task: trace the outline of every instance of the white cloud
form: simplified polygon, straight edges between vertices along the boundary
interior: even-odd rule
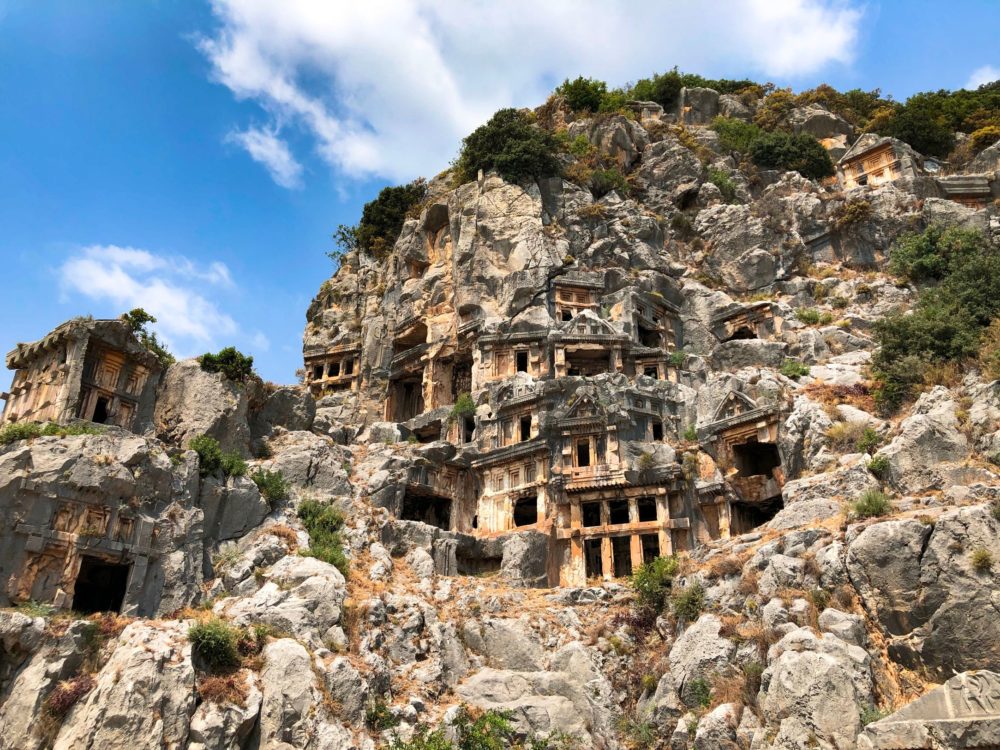
[[[205,269],[183,257],[157,255],[146,250],[110,245],[96,245],[83,248],[67,258],[57,271],[63,295],[80,294],[93,300],[112,303],[122,312],[140,306],[158,319],[154,327],[174,353],[184,356],[218,343],[216,336],[232,336],[239,329],[234,320],[218,308],[208,295],[233,284],[228,269],[223,263],[214,262]]]
[[[318,3],[313,0],[211,0],[219,27],[199,44],[213,65],[214,76],[239,98],[257,101],[274,120],[273,130],[261,132],[278,142],[252,156],[268,166],[279,185],[288,176],[270,165],[295,162],[286,145],[277,138],[279,123],[301,127],[313,137],[317,153],[325,162],[352,177],[380,176],[400,180],[437,173],[455,155],[461,139],[499,107],[541,104],[553,83],[582,73],[618,84],[678,65],[686,70],[729,77],[797,77],[853,61],[862,11],[845,0],[719,0],[713,3],[587,0],[512,0],[502,3],[466,0],[409,0],[393,3]]]
[[[255,348],[255,349],[266,352],[270,350],[270,339],[262,332],[258,331],[249,339]]]
[[[966,90],[973,90],[984,84],[989,83],[1000,79],[1000,68],[990,65],[984,65],[973,71],[964,87]]]
[[[244,131],[235,131],[229,134],[227,140],[236,143],[246,150],[253,159],[264,166],[278,185],[287,188],[296,188],[301,186],[302,165],[296,160],[285,142],[272,131],[251,127]]]

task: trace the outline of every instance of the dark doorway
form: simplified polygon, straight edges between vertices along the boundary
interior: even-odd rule
[[[730,527],[732,535],[738,535],[746,533],[772,520],[783,507],[783,497],[779,495],[763,502],[751,504],[738,502],[731,503],[731,512]]]
[[[108,562],[96,557],[84,555],[81,559],[81,567],[75,583],[73,601],[73,609],[81,614],[91,614],[97,612],[120,612],[125,595],[131,566],[128,564]]]
[[[627,500],[613,500],[609,502],[609,524],[614,525],[625,524],[629,523],[629,508]]]
[[[744,477],[764,475],[770,476],[773,469],[781,465],[780,457],[777,446],[772,443],[763,443],[754,441],[733,446],[733,452],[738,475]]]
[[[641,325],[637,325],[639,342],[642,346],[654,348],[659,348],[662,343],[662,334],[658,331]]]
[[[519,527],[533,525],[537,523],[538,516],[537,509],[537,499],[533,497],[526,497],[516,500],[513,512],[513,518],[515,527]]]
[[[392,390],[391,397],[393,401],[393,421],[404,422],[424,412],[423,389],[423,371],[419,370],[416,374],[394,382],[391,386]]]
[[[577,467],[585,467],[590,466],[590,440],[582,440],[577,442],[576,446],[577,452]]]
[[[518,351],[516,354],[516,368],[517,372],[528,372],[528,351]]]
[[[520,416],[519,424],[520,442],[530,440],[530,436],[532,419],[530,415]]]
[[[474,440],[475,430],[475,418],[470,416],[468,417],[464,417],[463,422],[463,442],[471,442]]]
[[[659,538],[658,534],[645,534],[640,537],[642,548],[643,563],[648,563],[660,556],[659,545]]]
[[[318,365],[313,368],[313,380],[319,380],[323,378],[323,365]]]
[[[404,496],[400,518],[402,520],[419,521],[446,530],[450,530],[451,500],[440,496],[417,494],[407,492]]]
[[[340,362],[331,362],[328,366],[328,375],[331,377],[338,377],[340,374]]]
[[[561,321],[566,322],[572,320],[573,314],[571,310],[567,309],[563,309],[561,312]]]
[[[110,403],[108,398],[104,397],[98,397],[95,407],[93,416],[91,420],[93,423],[103,424],[107,422],[109,415],[109,411]]]
[[[354,358],[349,358],[344,361],[344,374],[349,375],[353,374],[354,362]]]
[[[735,331],[727,340],[731,341],[734,340],[744,340],[757,339],[758,337],[754,331],[749,326],[742,326]]]
[[[602,543],[600,539],[589,539],[584,541],[584,550],[586,569],[586,577],[589,579],[603,577],[604,573],[602,554],[601,549]]]
[[[654,497],[641,497],[637,499],[638,522],[651,522],[657,520],[657,516],[656,501]]]
[[[601,502],[590,502],[581,504],[582,516],[582,523],[584,527],[592,527],[601,525]]]
[[[652,427],[652,436],[654,441],[661,441],[664,439],[664,435],[663,422],[660,420],[654,420]]]
[[[614,568],[614,577],[619,578],[628,577],[632,575],[631,544],[631,537],[626,536],[612,538],[612,548]]]
[[[659,372],[657,366],[648,366],[644,368],[644,375],[654,379],[658,379]]]

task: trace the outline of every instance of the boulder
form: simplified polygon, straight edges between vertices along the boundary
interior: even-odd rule
[[[896,520],[873,524],[859,532],[848,546],[847,571],[866,608],[887,633],[889,656],[912,669],[924,672],[931,679],[943,680],[955,672],[989,668],[1000,660],[1000,623],[995,584],[990,567],[975,568],[972,554],[979,550],[991,560],[1000,560],[1000,522],[993,518],[987,506],[974,506],[945,512],[931,526],[917,520]]]
[[[696,705],[696,699],[692,689],[692,680],[708,678],[713,672],[719,672],[730,663],[736,649],[735,644],[719,634],[722,624],[718,617],[713,614],[703,614],[697,621],[689,626],[675,641],[669,653],[670,670],[660,681],[669,680],[669,685],[681,698],[685,704],[692,706]]]
[[[248,422],[248,397],[245,385],[230,381],[221,373],[204,372],[196,358],[173,363],[167,370],[158,388],[154,418],[157,436],[166,442],[186,448],[193,438],[204,434],[217,439],[224,451],[235,451],[245,455],[249,455],[250,433]]]
[[[698,723],[694,739],[693,750],[740,750],[736,732],[739,724],[740,706],[730,703],[718,706],[704,715]]]
[[[1000,690],[1000,676],[996,672],[984,671],[960,673],[887,717],[866,726],[858,741],[858,750],[894,750],[898,748],[919,749],[949,748],[949,750],[967,750],[1000,746],[1000,705],[997,700]]]
[[[53,746],[57,750],[69,750],[82,747],[99,747],[106,750],[158,750],[164,747],[184,747],[188,739],[191,717],[196,706],[195,673],[191,660],[191,645],[187,637],[188,623],[175,621],[153,622],[137,621],[125,627],[112,654],[96,676],[96,685],[72,709],[64,721]]]
[[[801,747],[800,741],[811,734],[818,740],[838,750],[849,750],[855,747],[855,739],[861,727],[857,707],[871,704],[873,685],[871,673],[871,658],[866,651],[832,636],[817,637],[809,628],[800,628],[789,633],[769,649],[768,665],[762,676],[762,686],[758,701],[766,721],[778,730],[772,748]]]
[[[719,102],[720,96],[718,92],[712,89],[701,87],[682,87],[678,103],[679,118],[686,124],[693,125],[707,125],[719,114]]]
[[[638,159],[643,150],[649,143],[649,136],[640,124],[621,115],[616,115],[606,118],[592,118],[571,123],[568,128],[569,137],[573,139],[582,134],[605,155],[617,163],[622,172],[628,170]]]
[[[469,620],[465,623],[462,636],[465,643],[472,651],[483,656],[489,665],[496,668],[520,671],[537,671],[543,669],[543,652],[540,639],[533,629],[524,621],[512,619],[487,618],[482,621]]]
[[[269,395],[261,407],[251,413],[249,425],[253,439],[269,436],[276,427],[291,431],[308,431],[312,429],[317,410],[316,402],[308,390],[302,387],[280,387]]]
[[[968,440],[961,430],[956,414],[958,407],[947,388],[939,385],[920,397],[914,406],[911,415],[901,423],[899,434],[877,453],[889,460],[889,481],[902,492],[916,493],[942,487],[944,481],[939,463],[960,461],[966,458],[969,452]]]

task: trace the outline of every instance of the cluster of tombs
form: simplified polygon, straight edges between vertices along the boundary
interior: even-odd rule
[[[741,393],[725,400],[714,422],[702,428],[698,441],[727,475],[712,482],[685,470],[672,446],[682,443],[698,454],[687,433],[691,422],[677,384],[683,358],[679,306],[662,294],[630,288],[605,295],[603,273],[576,271],[548,281],[546,305],[554,325],[516,330],[486,329],[473,317],[454,316],[454,331],[442,342],[428,320],[413,313],[395,323],[381,366],[344,367],[358,356],[358,344],[340,344],[325,351],[306,350],[306,385],[317,395],[349,389],[379,405],[375,417],[402,425],[418,443],[448,442],[457,449],[448,460],[422,461],[411,470],[404,491],[386,503],[399,519],[424,522],[446,530],[488,537],[525,529],[549,535],[549,584],[582,585],[587,579],[625,576],[652,557],[688,550],[703,541],[743,532],[770,519],[781,506],[782,471],[777,447],[778,409],[759,407]],[[712,331],[721,341],[769,337],[780,332],[782,322],[769,302],[733,306],[712,320]]]
[[[695,445],[681,462],[669,444],[680,442],[682,426],[669,388],[614,384],[603,378],[569,393],[523,377],[490,391],[488,403],[477,411],[472,432],[454,420],[444,435],[461,447],[446,460],[419,460],[408,470],[403,491],[395,496],[389,508],[402,520],[418,521],[452,531],[487,537],[530,529],[549,536],[550,585],[583,585],[587,579],[629,576],[637,566],[658,556],[690,550],[698,543],[748,531],[771,519],[782,506],[783,475],[777,441],[780,413],[778,407],[757,405],[747,395],[733,391],[721,403],[713,421],[698,430],[699,447],[714,459],[712,477],[702,478]]]

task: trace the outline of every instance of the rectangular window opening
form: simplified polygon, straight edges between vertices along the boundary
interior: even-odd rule
[[[608,503],[609,509],[609,523],[613,525],[628,524],[630,520],[629,507],[627,500],[613,500]]]
[[[518,351],[516,354],[516,372],[528,372],[528,351]]]
[[[588,502],[581,504],[582,524],[585,527],[593,527],[601,525],[601,502]]]

